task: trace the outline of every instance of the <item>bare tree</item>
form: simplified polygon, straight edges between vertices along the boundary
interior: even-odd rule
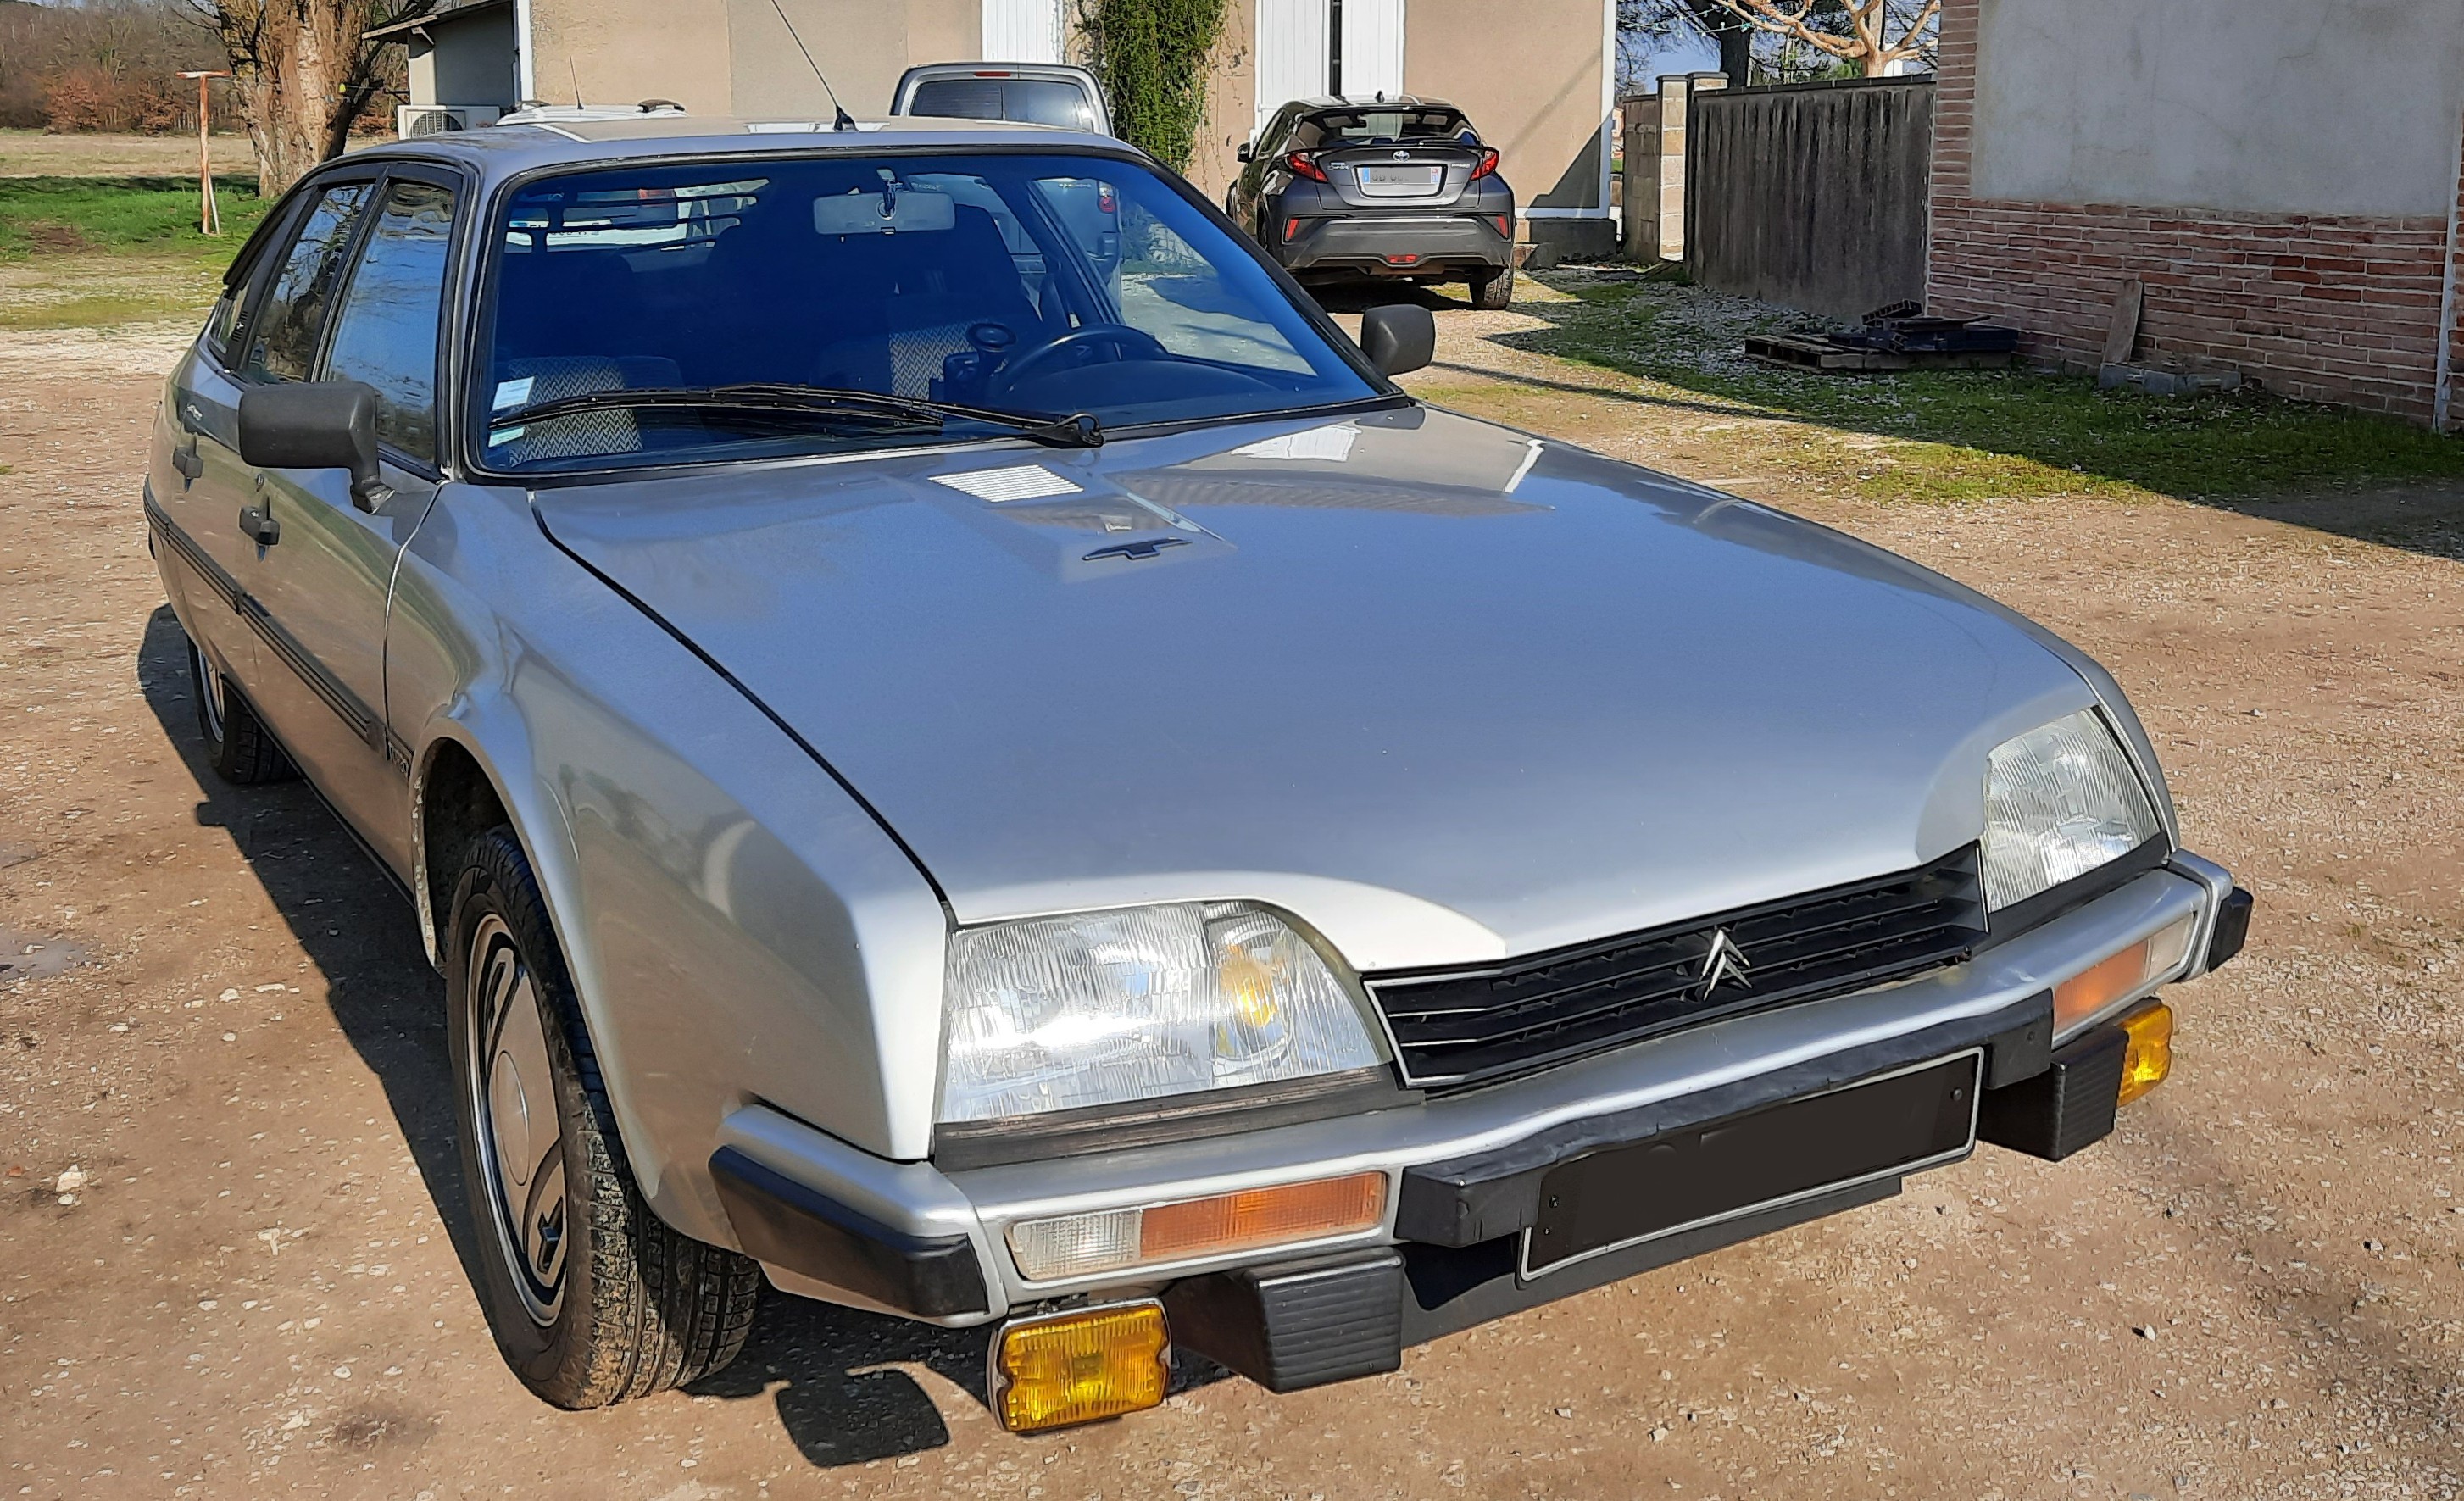
[[[378,25],[433,9],[434,0],[408,0],[390,16],[382,0],[185,0],[220,39],[231,65],[234,96],[248,126],[258,164],[260,194],[275,196],[317,164],[341,154],[352,128],[389,83],[387,49],[363,35]]]
[[[1858,67],[1866,77],[1883,77],[1903,58],[1930,55],[1941,0],[1712,0],[1721,9],[1765,32]]]

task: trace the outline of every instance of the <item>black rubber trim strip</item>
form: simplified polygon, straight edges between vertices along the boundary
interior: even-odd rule
[[[804,752],[874,823],[907,858],[927,883],[953,927],[958,926],[955,909],[945,891],[918,853],[869,799],[791,724],[703,648],[647,603],[558,539],[535,500],[531,507],[536,526],[548,543],[651,622],[708,668]]]
[[[2164,869],[2173,850],[2162,832],[2108,863],[1998,911],[1987,913],[1988,936],[1978,946],[1979,952],[2116,891],[2148,872]]]
[[[202,574],[212,588],[268,647],[341,718],[363,743],[383,753],[387,747],[387,737],[380,717],[335,676],[231,576],[172,520],[149,494],[146,511],[148,522],[170,541],[175,551]]]
[[[950,1171],[1132,1149],[1188,1139],[1232,1135],[1418,1103],[1422,1093],[1398,1087],[1389,1067],[1378,1065],[1340,1074],[1170,1097],[1131,1107],[1098,1106],[1037,1116],[938,1125],[931,1156],[936,1166]]]
[[[940,1317],[988,1312],[990,1304],[981,1267],[968,1236],[919,1237],[895,1230],[816,1190],[773,1170],[733,1146],[722,1146],[710,1160],[711,1173],[741,1249],[756,1259],[920,1317]]]
[[[1542,1181],[1550,1168],[1570,1159],[1725,1118],[1982,1045],[1987,1050],[1986,1085],[1999,1089],[2051,1067],[2052,996],[2048,990],[1978,1017],[1961,1019],[1807,1061],[1714,1088],[1608,1115],[1563,1123],[1492,1151],[1404,1170],[1395,1233],[1405,1240],[1459,1248],[1515,1234],[1534,1223]]]

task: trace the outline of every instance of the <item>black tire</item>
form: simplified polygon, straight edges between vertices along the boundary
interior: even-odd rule
[[[1474,308],[1484,310],[1504,310],[1511,305],[1516,275],[1513,267],[1509,266],[1471,276],[1468,281],[1471,304]]]
[[[191,640],[189,657],[199,728],[205,742],[209,763],[221,779],[238,785],[277,782],[297,777],[297,769],[268,732],[243,695],[209,662],[201,649]]]
[[[511,828],[501,826],[474,837],[464,855],[450,912],[448,964],[449,1026],[463,1171],[481,1269],[480,1298],[500,1351],[515,1374],[539,1398],[565,1409],[596,1408],[682,1385],[718,1371],[737,1357],[751,1329],[760,1281],[757,1264],[737,1252],[703,1244],[669,1227],[647,1205],[627,1165],[600,1071],[533,874]],[[501,1113],[529,1167],[523,1215],[516,1217],[499,1165],[509,1151],[498,1126],[499,1104],[509,1098],[524,1108]],[[542,1081],[527,1076],[514,1051],[526,1050],[541,1064],[559,1135],[542,1149],[528,1102]],[[540,1189],[554,1178],[558,1195],[543,1212]],[[526,1004],[538,1031],[520,1033]],[[534,1231],[539,1242],[529,1250],[515,1244]]]

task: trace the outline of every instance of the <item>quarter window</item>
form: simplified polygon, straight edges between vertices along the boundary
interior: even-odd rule
[[[377,433],[381,441],[401,453],[427,461],[434,457],[434,401],[438,358],[438,337],[454,202],[450,188],[426,183],[397,182],[390,187],[341,303],[325,369],[327,378],[363,381],[378,392]]]
[[[254,334],[239,373],[243,379],[256,381],[303,381],[309,378],[319,344],[340,285],[354,225],[371,191],[371,184],[354,183],[325,188],[310,210],[253,318]]]

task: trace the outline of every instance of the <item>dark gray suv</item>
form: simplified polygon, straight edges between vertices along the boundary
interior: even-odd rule
[[[1251,232],[1284,267],[1307,282],[1370,277],[1423,283],[1467,281],[1475,307],[1505,308],[1512,299],[1515,207],[1513,191],[1498,171],[1500,152],[1485,143],[1463,111],[1443,101],[1408,96],[1390,100],[1320,98],[1286,103],[1238,154],[1244,167],[1227,195],[1226,213]]]

